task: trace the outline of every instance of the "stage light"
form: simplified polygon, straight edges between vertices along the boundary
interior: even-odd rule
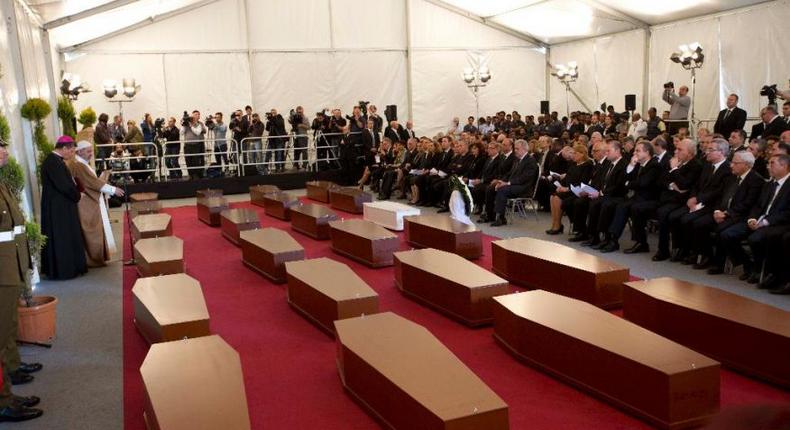
[[[557,77],[565,87],[566,91],[566,113],[570,116],[569,104],[570,94],[570,84],[576,81],[579,75],[578,68],[578,63],[575,61],[571,61],[566,64],[558,64],[554,65],[551,74]]]
[[[111,99],[117,95],[118,91],[117,82],[113,80],[104,80],[103,85],[104,95],[109,99]]]
[[[79,75],[66,72],[62,74],[60,90],[61,94],[71,100],[76,100],[81,93],[89,92],[91,91],[88,85],[82,83]]]
[[[689,70],[702,67],[705,57],[703,52],[703,48],[697,41],[689,44],[683,44],[678,47],[679,51],[672,53],[669,59],[675,63],[681,64],[685,69]]]
[[[492,75],[483,58],[479,57],[474,62],[475,67],[464,67],[462,77],[468,88],[472,89],[474,94],[476,107],[475,114],[475,118],[479,118],[479,89],[486,86],[488,82],[492,79]]]
[[[141,88],[140,84],[136,84],[136,80],[133,78],[124,78],[122,82],[123,82],[123,93],[127,98],[131,99],[138,93]]]

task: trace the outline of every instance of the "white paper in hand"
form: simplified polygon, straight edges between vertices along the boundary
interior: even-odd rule
[[[583,192],[587,194],[593,194],[598,193],[598,190],[591,186],[585,183],[582,183],[580,189],[581,187],[581,192]]]
[[[559,181],[555,181],[552,183],[556,186],[555,187],[559,188],[561,187],[561,183]]]
[[[570,187],[571,192],[578,197],[579,197],[581,193],[581,189],[580,185],[579,187],[572,185]]]

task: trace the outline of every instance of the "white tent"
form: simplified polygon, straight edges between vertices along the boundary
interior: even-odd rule
[[[125,116],[139,120],[145,111],[155,116],[179,116],[183,110],[228,111],[250,103],[259,111],[274,107],[285,112],[299,104],[311,112],[335,106],[348,110],[361,99],[381,106],[397,104],[399,117],[413,119],[419,134],[432,134],[447,127],[452,117],[475,114],[475,97],[461,79],[462,68],[482,62],[489,66],[494,78],[479,93],[480,114],[501,110],[537,113],[540,100],[550,100],[552,110],[592,108],[606,102],[622,110],[624,94],[636,94],[638,112],[652,105],[662,109],[661,92],[663,82],[689,83],[689,73],[668,59],[681,43],[700,42],[705,49],[705,65],[698,73],[695,105],[697,119],[713,118],[730,92],[741,94],[741,104],[753,117],[764,102],[758,91],[766,83],[786,84],[790,72],[790,38],[780,36],[790,18],[790,0],[666,0],[658,2],[643,0],[382,0],[367,2],[331,0],[0,0],[3,15],[0,58],[5,76],[0,81],[3,110],[11,119],[15,142],[15,155],[34,171],[29,129],[18,116],[18,105],[29,97],[44,97],[54,102],[61,72],[77,74],[95,90],[80,96],[76,109],[92,106],[97,112],[117,112],[119,107],[108,102],[101,92],[102,81],[134,77],[143,89],[133,102],[124,107]],[[577,61],[580,77],[571,87],[575,94],[567,98],[563,85],[551,75],[550,65]],[[53,135],[58,129],[54,114],[48,128]]]

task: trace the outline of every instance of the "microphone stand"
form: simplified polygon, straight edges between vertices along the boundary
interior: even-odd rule
[[[131,219],[129,205],[130,197],[128,193],[128,181],[124,179],[123,185],[124,189],[126,220],[128,235],[128,239],[130,248],[130,252],[131,258],[123,263],[125,267],[126,266],[132,266],[136,264],[132,239],[133,239],[132,232]]]

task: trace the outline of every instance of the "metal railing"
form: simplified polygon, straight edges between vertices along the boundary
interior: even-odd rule
[[[185,140],[162,142],[165,154],[161,157],[162,161],[160,167],[162,172],[161,176],[171,178],[180,177],[184,169],[189,176],[191,172],[199,169],[201,177],[204,170],[214,167],[231,171],[236,175],[240,174],[238,158],[238,150],[239,146],[235,139],[227,138],[217,140],[210,138],[202,140]],[[194,152],[187,152],[188,145],[203,145],[202,151]],[[227,142],[226,150],[218,151],[214,149],[216,142]],[[178,145],[177,152],[169,153],[168,145]]]
[[[239,156],[239,162],[242,173],[246,166],[254,166],[260,174],[265,174],[272,170],[283,170],[287,168],[295,168],[311,166],[329,166],[339,161],[338,142],[342,137],[343,133],[318,133],[313,136],[307,135],[297,135],[293,134],[244,138],[241,142]],[[361,133],[355,132],[350,135],[360,135]]]
[[[134,174],[154,174],[158,180],[160,178],[159,165],[159,148],[152,142],[131,142],[126,143],[96,144],[96,153],[94,156],[94,161],[97,171],[109,171],[111,176],[120,176],[123,180],[128,181],[134,178]],[[145,155],[141,156],[135,156],[126,151],[119,155],[114,152],[118,146],[125,147],[145,148]],[[154,164],[141,169],[131,169],[131,164],[132,160],[146,160],[146,164]],[[120,162],[120,168],[116,165]]]

